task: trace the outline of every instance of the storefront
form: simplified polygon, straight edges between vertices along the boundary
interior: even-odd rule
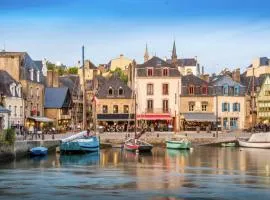
[[[139,124],[146,124],[147,126],[148,131],[173,131],[174,124],[175,119],[170,116],[170,114],[165,113],[163,114],[145,114],[137,115],[137,118],[139,126],[141,125]]]
[[[216,126],[216,115],[213,114],[215,113],[183,113],[182,115],[181,113],[180,126],[181,130],[188,131],[206,131],[215,130]]]
[[[47,127],[52,125],[54,121],[55,120],[45,117],[40,117],[36,116],[36,117],[33,116],[28,118],[26,123],[26,127],[29,131],[33,131],[35,127],[37,131],[43,131],[43,129]]]

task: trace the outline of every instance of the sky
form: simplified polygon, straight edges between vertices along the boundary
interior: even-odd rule
[[[32,58],[38,60],[45,58],[53,62],[59,61],[69,66],[75,65],[81,58],[81,46],[85,45],[85,58],[90,60],[96,64],[106,63],[122,54],[134,60],[138,63],[142,63],[146,42],[150,55],[155,55],[161,58],[170,57],[173,43],[175,39],[178,58],[191,58],[197,56],[199,63],[205,67],[205,71],[210,73],[218,72],[225,67],[245,69],[255,57],[269,56],[270,45],[270,1],[265,0],[133,0],[10,0],[0,0],[0,48],[9,51],[27,51]]]

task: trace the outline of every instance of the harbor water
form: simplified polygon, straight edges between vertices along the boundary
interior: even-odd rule
[[[257,199],[263,200],[270,199],[270,150],[258,149],[248,149],[233,147],[226,148],[218,147],[198,147],[191,150],[169,150],[162,148],[153,148],[152,153],[144,154],[138,154],[119,149],[104,149],[97,153],[93,153],[84,155],[61,155],[57,153],[52,153],[45,157],[25,158],[6,164],[0,164],[0,199],[31,199],[35,200],[40,199],[61,199],[65,200],[74,199],[97,199],[101,200],[112,199],[149,199],[153,200],[200,199],[214,199],[218,200],[233,199],[235,200],[240,199],[250,200]]]

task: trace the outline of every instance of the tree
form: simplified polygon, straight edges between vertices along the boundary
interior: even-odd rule
[[[110,73],[114,74],[115,73],[118,75],[121,80],[127,84],[128,80],[128,76],[125,74],[121,68],[116,68],[113,72],[111,69]]]
[[[69,67],[67,71],[68,71],[68,74],[78,74],[78,68],[76,67]]]
[[[55,70],[56,69],[56,65],[52,63],[49,61],[47,61],[46,65],[47,63],[47,69],[50,70]]]

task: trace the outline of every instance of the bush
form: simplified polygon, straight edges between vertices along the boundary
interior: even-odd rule
[[[4,139],[7,144],[14,144],[16,138],[16,134],[14,129],[8,128],[10,129],[6,129],[4,132]]]

